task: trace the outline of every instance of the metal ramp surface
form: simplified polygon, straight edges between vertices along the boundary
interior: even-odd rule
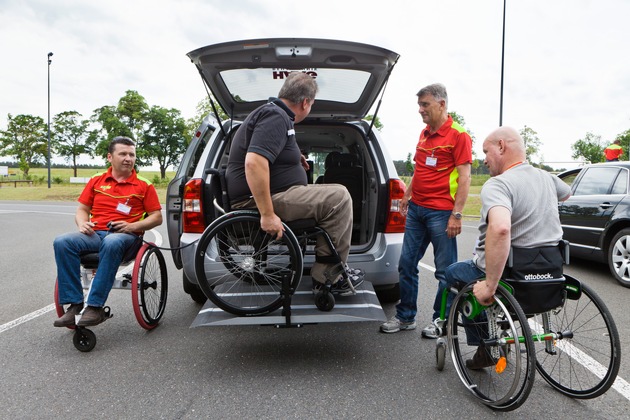
[[[291,299],[291,315],[289,319],[282,314],[282,307],[268,315],[241,317],[225,312],[208,299],[190,327],[238,325],[260,325],[291,326],[295,327],[307,324],[353,322],[376,321],[386,321],[386,317],[371,283],[366,281],[357,288],[357,294],[352,296],[343,296],[335,295],[335,307],[329,312],[322,312],[315,306],[310,277],[304,277]]]

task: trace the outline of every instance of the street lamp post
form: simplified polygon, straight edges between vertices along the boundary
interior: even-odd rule
[[[505,27],[506,5],[506,0],[504,0],[503,17],[502,45],[501,68],[501,75],[500,98],[500,109],[499,122],[499,126],[502,126],[503,106],[503,99],[504,77],[504,61],[505,39]]]
[[[48,188],[51,189],[51,156],[50,133],[50,70],[51,58],[53,55],[52,51],[47,54],[48,72],[48,125],[47,156],[48,181]]]

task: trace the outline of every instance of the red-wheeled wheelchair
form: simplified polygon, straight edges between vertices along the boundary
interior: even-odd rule
[[[159,248],[153,243],[145,242],[140,238],[134,245],[128,249],[118,270],[112,289],[124,289],[131,290],[132,302],[135,316],[141,327],[147,330],[155,328],[164,314],[167,298],[168,281],[165,260]],[[97,270],[99,261],[99,253],[88,253],[81,256],[81,279],[84,290],[89,290]],[[96,346],[96,335],[89,329],[84,327],[72,326],[75,332],[73,339],[74,346],[81,352],[90,352]],[[59,303],[58,292],[58,282],[55,280],[54,301],[57,314],[60,318],[65,312],[64,306]],[[105,307],[108,314],[110,307]]]

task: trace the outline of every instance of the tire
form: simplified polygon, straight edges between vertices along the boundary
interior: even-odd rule
[[[442,337],[437,339],[435,353],[436,351],[436,366],[438,371],[442,371],[445,365],[445,362],[447,346],[446,342]]]
[[[201,290],[220,309],[238,316],[264,315],[278,309],[282,303],[282,280],[286,278],[292,291],[296,290],[302,275],[302,256],[297,239],[290,229],[284,224],[285,230],[280,240],[273,239],[260,228],[260,217],[257,213],[236,211],[225,215],[215,220],[204,232],[200,238],[195,259],[195,271]]]
[[[143,244],[136,257],[132,277],[132,301],[135,315],[138,322],[143,328],[149,330],[155,328],[158,324],[164,313],[167,299],[168,289],[167,271],[165,261],[163,256],[159,249],[152,244]]]
[[[82,352],[90,352],[96,345],[96,337],[94,333],[90,329],[84,328],[77,328],[73,336],[73,343],[76,349]]]
[[[560,332],[565,338],[536,343],[537,370],[550,385],[561,393],[574,398],[583,399],[594,398],[603,394],[611,387],[617,376],[620,367],[621,347],[618,332],[613,319],[605,304],[589,286],[581,283],[581,292],[576,299],[567,298],[563,307],[539,316],[530,321],[535,333]],[[573,283],[580,284],[576,280],[565,274],[565,278],[573,280]]]
[[[469,325],[469,331],[477,333],[481,338],[485,350],[495,361],[496,365],[480,369],[467,368],[466,360],[471,358],[478,348],[477,344],[468,344],[463,321],[472,301],[477,302],[472,295],[473,284],[469,284],[459,292],[453,301],[447,324],[447,336],[452,360],[458,374],[465,386],[470,391],[485,404],[498,411],[511,411],[522,405],[528,397],[534,382],[535,372],[535,358],[533,341],[526,317],[516,300],[500,285],[495,294],[495,303],[482,309],[480,315],[474,317]]]
[[[202,305],[206,302],[207,298],[206,296],[198,285],[191,282],[188,278],[185,273],[182,273],[183,287],[184,291],[191,296],[192,299],[197,303]]]
[[[320,311],[327,312],[331,311],[335,305],[335,299],[333,295],[330,291],[322,290],[315,295],[315,302],[316,306]]]
[[[607,258],[610,271],[613,276],[619,283],[625,287],[630,287],[630,228],[625,228],[618,232],[613,238],[608,249],[608,258]]]

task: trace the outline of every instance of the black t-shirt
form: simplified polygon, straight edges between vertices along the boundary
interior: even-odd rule
[[[301,152],[296,141],[293,122],[294,114],[280,99],[273,99],[268,103],[259,107],[247,116],[243,123],[236,132],[232,141],[226,174],[226,179],[228,194],[232,203],[242,201],[251,197],[251,192],[246,181],[244,166],[246,153],[251,152],[261,155],[269,161],[270,167],[270,190],[272,194],[284,191],[295,185],[307,185],[307,179],[306,172],[301,164]]]

